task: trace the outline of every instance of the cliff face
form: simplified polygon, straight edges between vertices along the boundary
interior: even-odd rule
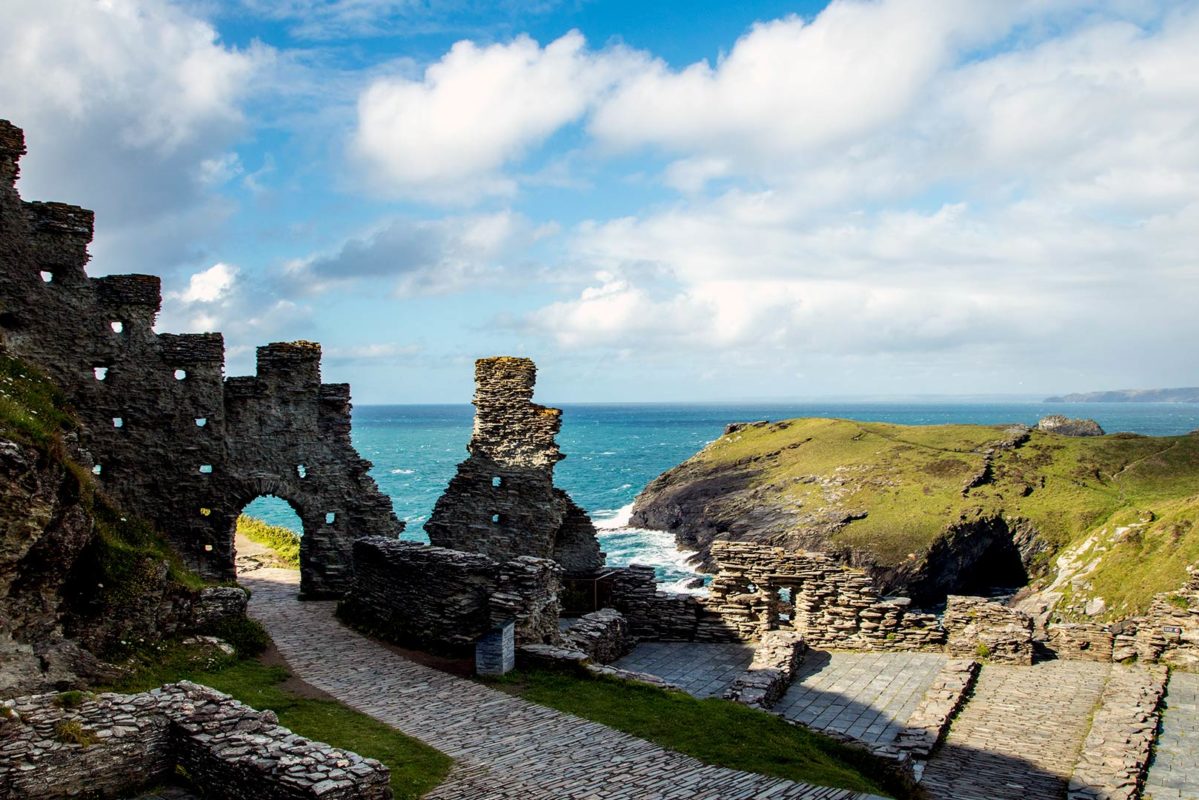
[[[1122,525],[1125,518],[1146,526],[1145,553],[1110,552],[1095,577],[1108,591],[1107,608],[1148,603],[1149,590],[1113,589],[1129,563],[1152,564],[1152,590],[1168,592],[1185,580],[1185,564],[1199,558],[1199,531],[1193,530],[1179,508],[1199,508],[1199,435],[1155,438],[1129,435],[1074,437],[1017,426],[903,426],[824,419],[734,425],[697,455],[654,480],[635,501],[632,525],[674,532],[681,547],[698,550],[705,564],[713,540],[747,541],[831,553],[847,564],[867,568],[884,591],[908,594],[918,603],[938,603],[948,593],[975,593],[994,587],[1018,587],[1052,576],[1054,555],[1105,526]]]

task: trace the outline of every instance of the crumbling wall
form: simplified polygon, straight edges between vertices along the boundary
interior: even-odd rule
[[[517,644],[549,642],[557,640],[562,569],[553,560],[523,556],[502,563],[486,555],[372,536],[353,543],[356,569],[353,585],[339,606],[338,614],[350,624],[392,642],[429,649],[463,653],[472,650],[477,639],[503,621],[514,620]]]
[[[100,484],[124,509],[157,525],[193,569],[216,580],[234,578],[233,530],[240,510],[258,495],[274,495],[291,503],[303,522],[301,591],[307,596],[337,596],[348,588],[352,572],[351,543],[362,535],[397,535],[403,527],[368,473],[370,466],[351,445],[349,387],[320,382],[320,345],[304,342],[270,344],[257,350],[257,377],[223,379],[224,345],[221,334],[156,334],[152,328],[161,303],[160,278],[147,275],[88,276],[85,269],[94,221],[91,211],[61,203],[22,202],[15,188],[19,158],[25,151],[22,131],[0,119],[0,348],[45,370],[67,393],[83,425],[79,445],[92,456]]]
[[[0,800],[24,798],[124,797],[172,777],[177,764],[200,786],[220,787],[221,796],[235,800],[300,800],[308,798],[327,800],[387,800],[393,796],[389,787],[389,770],[377,761],[300,737],[279,726],[273,711],[258,712],[213,689],[185,681],[140,694],[64,695],[42,694],[0,703]]]
[[[433,545],[484,554],[503,562],[522,555],[556,559],[570,576],[592,574],[604,564],[592,523],[567,494],[553,486],[553,468],[563,458],[555,439],[561,425],[561,411],[532,403],[536,366],[526,358],[498,357],[477,360],[474,431],[467,449],[469,454],[437,503],[425,528]]]
[[[1033,620],[1027,613],[978,597],[949,595],[942,622],[948,635],[946,651],[952,656],[962,658],[975,658],[997,662],[1025,665],[1033,664]]]

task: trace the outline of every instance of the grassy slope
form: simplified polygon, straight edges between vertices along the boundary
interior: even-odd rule
[[[983,466],[982,450],[1005,436],[1002,426],[909,426],[824,419],[800,419],[785,425],[744,429],[714,442],[694,458],[706,468],[760,458],[753,466],[762,470],[755,480],[762,502],[869,512],[834,534],[832,542],[869,551],[883,564],[897,564],[910,554],[923,552],[952,520],[979,512],[1028,518],[1053,547],[1063,548],[1101,529],[1144,519],[1156,520],[1136,536],[1115,545],[1094,577],[1095,592],[1107,598],[1110,607],[1142,608],[1153,592],[1171,589],[1183,581],[1185,565],[1199,557],[1199,532],[1194,523],[1199,510],[1199,435],[1168,437],[1110,436],[1079,439],[1035,432],[1019,449],[999,451],[994,460],[994,481],[962,495],[962,486]],[[806,476],[823,476],[825,483],[802,480]]]
[[[902,794],[902,787],[895,785],[879,759],[798,726],[792,726],[777,717],[728,701],[714,699],[700,700],[679,692],[670,692],[631,682],[575,676],[560,672],[529,670],[512,674],[492,684],[534,702],[601,723],[714,765],[821,785],[880,794]]]
[[[397,800],[417,799],[441,782],[452,765],[452,760],[438,751],[338,702],[301,696],[285,687],[290,674],[282,667],[265,664],[252,657],[239,659],[220,655],[201,648],[169,645],[142,655],[138,669],[131,677],[105,690],[124,692],[143,691],[163,684],[186,679],[215,688],[259,710],[270,709],[276,712],[281,724],[298,734],[380,760],[391,770],[391,787]]]
[[[282,565],[292,569],[299,570],[300,536],[289,529],[269,524],[262,520],[242,514],[237,519],[237,533],[254,542],[270,548],[278,557]]]

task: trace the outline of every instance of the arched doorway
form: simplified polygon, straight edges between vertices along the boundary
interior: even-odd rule
[[[264,568],[300,569],[300,550],[303,533],[303,523],[299,514],[288,501],[273,495],[261,495],[247,504],[236,519],[234,532],[235,566],[239,577]]]

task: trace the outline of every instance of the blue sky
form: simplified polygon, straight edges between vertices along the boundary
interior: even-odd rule
[[[554,401],[695,401],[930,394],[1022,394],[1198,384],[1199,293],[1199,3],[1035,0],[886,0],[816,3],[325,0],[6,0],[0,47],[0,114],[26,129],[29,146],[20,186],[24,198],[75,202],[98,211],[91,273],[154,272],[165,278],[161,331],[223,330],[230,374],[251,373],[255,345],[304,337],[324,343],[326,380],[352,382],[356,402],[462,402],[470,397],[473,359],[499,353],[530,355],[540,364],[539,396]]]

